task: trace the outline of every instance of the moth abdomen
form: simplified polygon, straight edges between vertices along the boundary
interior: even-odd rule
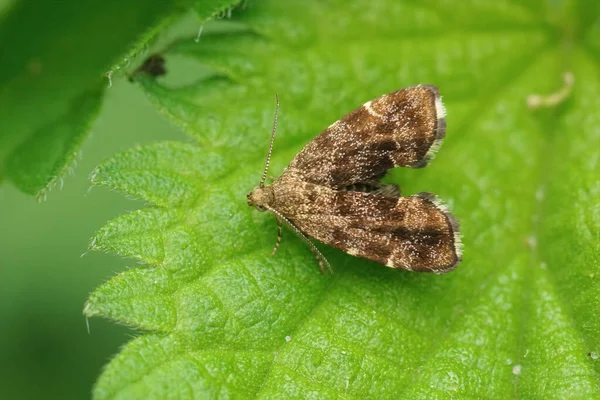
[[[400,197],[400,190],[398,186],[394,184],[384,184],[380,182],[374,181],[374,182],[351,184],[340,189],[343,191],[354,192],[371,193],[380,194],[386,196],[396,197]]]
[[[353,184],[345,187],[341,190],[347,191],[362,192],[373,192],[377,190],[378,188],[373,185],[366,184],[360,183],[356,183],[358,184]]]

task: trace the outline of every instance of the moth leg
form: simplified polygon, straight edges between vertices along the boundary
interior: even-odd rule
[[[277,218],[279,223],[283,223],[295,232],[308,246],[313,253],[317,260],[321,271],[324,275],[328,272],[333,275],[333,270],[331,266],[325,257],[304,233],[303,233],[290,221],[286,218],[280,213],[273,209],[268,206],[267,210],[274,214]]]
[[[273,249],[271,255],[274,256],[280,244],[282,236],[282,223],[280,219],[278,218],[277,217],[278,234],[275,247]]]

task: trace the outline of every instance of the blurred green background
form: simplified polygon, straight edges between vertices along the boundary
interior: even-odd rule
[[[133,261],[93,252],[84,255],[90,237],[108,220],[125,212],[139,208],[140,202],[126,199],[119,194],[97,189],[90,191],[87,178],[92,169],[105,158],[136,145],[162,140],[185,140],[183,134],[159,117],[138,88],[123,79],[116,79],[108,90],[101,113],[84,145],[74,173],[65,175],[63,189],[58,184],[49,194],[46,202],[39,203],[32,197],[19,192],[13,185],[6,183],[0,186],[0,222],[0,291],[2,298],[0,340],[0,399],[89,399],[92,386],[106,361],[134,334],[132,330],[101,319],[89,320],[89,333],[81,310],[88,293],[122,268],[134,266]]]

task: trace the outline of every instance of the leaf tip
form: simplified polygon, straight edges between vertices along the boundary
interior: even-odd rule
[[[91,298],[85,302],[83,310],[83,315],[86,317],[92,317],[100,315],[99,311],[94,307],[93,303]]]
[[[89,174],[88,179],[89,182],[91,187],[98,186],[99,184],[100,166],[97,167]]]
[[[101,250],[101,247],[97,245],[97,241],[98,237],[97,235],[92,236],[89,241],[87,250],[82,254],[82,257],[91,251],[96,251]]]

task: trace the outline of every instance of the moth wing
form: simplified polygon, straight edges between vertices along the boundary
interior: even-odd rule
[[[430,85],[417,85],[381,96],[364,104],[334,123],[304,147],[291,162],[284,174],[303,181],[338,189],[349,185],[381,178],[388,169],[400,166],[418,168],[425,166],[440,146],[445,134],[445,111],[437,87]]]
[[[455,219],[434,194],[422,193],[406,197],[395,198],[371,193],[350,192],[329,190],[327,194],[321,193],[318,201],[325,201],[334,206],[329,209],[319,208],[328,214],[318,213],[309,213],[290,216],[293,223],[305,234],[354,256],[365,258],[393,268],[422,272],[445,273],[455,268],[462,258],[462,245],[458,225]]]

